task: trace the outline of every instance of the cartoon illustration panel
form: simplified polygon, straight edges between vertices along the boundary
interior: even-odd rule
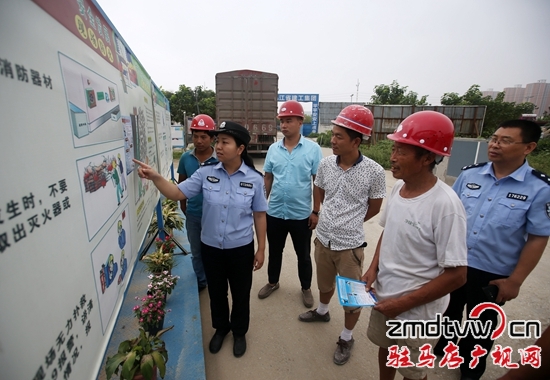
[[[152,117],[153,113],[153,108],[144,106],[134,107],[130,117],[132,132],[134,157],[139,160],[157,168],[157,148],[155,144],[154,126]],[[138,204],[150,188],[149,183],[150,181],[134,176],[135,203]],[[157,194],[154,189],[153,193]]]
[[[132,128],[132,124],[130,116],[122,116],[122,121],[124,128],[124,143],[126,166],[126,174],[129,175],[134,169],[135,165],[132,160],[134,157],[134,142]]]
[[[125,169],[125,149],[122,147],[96,155],[84,158],[77,161],[78,176],[80,183],[88,235],[89,241],[93,238],[99,230],[116,211],[119,207],[127,198],[127,175]]]
[[[123,129],[121,119],[120,101],[117,84],[113,82],[59,52],[59,58],[68,106],[70,124],[72,131],[74,147],[79,147],[123,138]]]
[[[129,267],[133,262],[130,231],[129,212],[128,204],[115,220],[115,221],[104,237],[91,254],[93,272],[99,304],[100,314],[103,331],[103,334],[111,318],[119,295],[119,291],[124,288],[128,279],[127,272]]]

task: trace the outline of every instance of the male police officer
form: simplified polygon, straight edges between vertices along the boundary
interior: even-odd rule
[[[502,303],[516,298],[524,281],[537,264],[547,244],[550,233],[550,180],[547,175],[532,169],[525,159],[536,147],[542,131],[535,122],[524,120],[510,120],[502,123],[489,140],[488,153],[490,163],[472,165],[464,168],[453,187],[465,206],[468,226],[467,233],[468,261],[467,284],[451,293],[450,303],[445,315],[453,320],[461,321],[465,304],[469,313],[478,304],[492,300],[487,298],[483,289],[489,285],[496,285],[499,291],[493,302]],[[464,360],[461,366],[462,380],[478,379],[483,375],[493,342],[490,338],[477,339],[469,335],[459,341],[459,351]],[[488,353],[480,358],[476,367],[470,368],[471,354],[477,343]],[[497,320],[496,311],[486,310],[479,316],[481,321],[491,320],[494,330]],[[441,337],[434,353],[441,355],[449,341]]]

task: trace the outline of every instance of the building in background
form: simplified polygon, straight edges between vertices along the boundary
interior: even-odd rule
[[[515,85],[514,87],[504,88],[505,96],[503,101],[516,103],[529,102],[535,104],[536,107],[534,111],[537,115],[539,117],[543,116],[544,112],[550,113],[550,84],[546,83],[545,78],[534,83],[527,84],[525,88],[520,85]]]
[[[494,100],[499,93],[499,91],[495,91],[491,88],[485,91],[482,91],[482,95],[485,97],[486,96],[492,96],[490,97]]]
[[[525,98],[525,88],[523,88],[521,84],[519,84],[512,87],[504,88],[505,95],[504,100],[504,101],[508,102],[521,103],[526,101]]]

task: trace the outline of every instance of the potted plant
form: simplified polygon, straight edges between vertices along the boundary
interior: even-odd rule
[[[175,287],[180,277],[176,275],[171,275],[168,271],[164,271],[159,273],[153,274],[153,273],[148,276],[151,282],[148,286],[148,293],[154,294],[158,292],[165,294],[171,294],[171,292]]]
[[[164,199],[162,203],[162,209],[163,225],[166,231],[171,235],[173,231],[175,229],[181,230],[183,227],[183,219],[180,213],[177,202],[168,199]],[[157,234],[158,230],[157,214],[155,213],[151,221],[148,231],[149,234],[153,235]]]
[[[165,343],[160,338],[163,334],[175,326],[171,326],[153,335],[149,334],[142,328],[139,329],[140,335],[132,339],[126,340],[120,343],[117,353],[111,357],[107,357],[106,365],[105,369],[108,380],[115,374],[122,380],[128,380],[139,379],[139,375],[143,380],[155,380],[158,368],[161,378],[164,378],[166,370],[166,363],[168,360],[168,353],[165,347]]]
[[[165,239],[164,240],[159,237],[155,238],[155,243],[158,251],[165,253],[174,253],[174,252],[176,245],[171,236],[169,235],[165,235]]]
[[[153,334],[163,329],[164,320],[166,312],[170,312],[170,309],[165,310],[165,294],[157,290],[155,293],[149,294],[141,298],[137,297],[135,299],[141,301],[141,305],[136,305],[133,309],[135,315],[138,320],[139,325],[146,331]]]
[[[171,270],[175,265],[175,261],[172,253],[164,253],[158,250],[150,254],[144,256],[142,260],[145,264],[145,268],[148,272],[153,273],[160,273],[165,271],[171,272]]]

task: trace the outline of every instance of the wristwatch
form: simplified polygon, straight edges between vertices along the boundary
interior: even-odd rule
[[[318,216],[319,212],[320,211],[314,211],[313,209],[312,214],[313,214]]]

